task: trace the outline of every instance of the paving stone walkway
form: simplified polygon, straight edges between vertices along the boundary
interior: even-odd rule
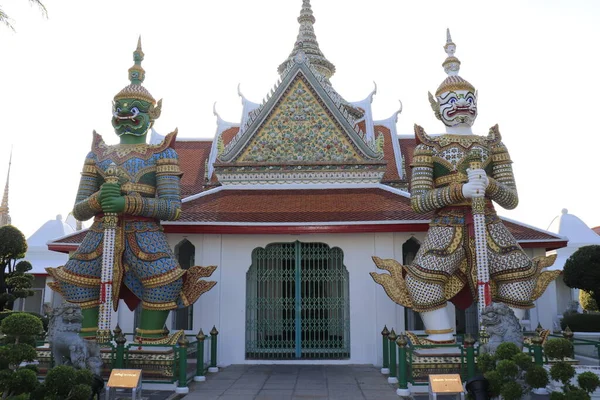
[[[184,400],[306,400],[314,399],[325,400],[399,400],[395,392],[396,386],[387,383],[387,377],[381,374],[379,370],[373,366],[363,365],[232,365],[215,374],[209,374],[206,381],[191,384],[189,394],[185,396]]]

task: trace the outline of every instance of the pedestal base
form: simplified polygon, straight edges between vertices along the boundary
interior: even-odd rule
[[[381,374],[388,375],[389,375],[389,368],[381,368]]]
[[[398,379],[395,377],[388,377],[388,383],[393,384],[394,384],[398,383]]]
[[[217,367],[210,367],[209,369],[208,367],[208,372],[211,373],[215,373],[219,371],[219,368]]]
[[[179,394],[188,394],[189,392],[189,388],[187,387],[177,387],[175,390],[176,393]]]
[[[193,380],[196,382],[202,382],[206,381],[206,377],[204,376],[194,376]]]
[[[403,397],[407,397],[411,395],[411,391],[408,389],[402,389],[398,388],[396,391],[396,394],[399,396]]]

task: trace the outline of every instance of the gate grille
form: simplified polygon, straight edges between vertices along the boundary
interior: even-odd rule
[[[336,247],[332,248],[322,243],[280,243],[270,244],[263,248],[256,248],[252,255],[252,264],[247,274],[246,347],[246,359],[336,359],[349,358],[350,341],[349,328],[349,290],[348,273],[343,263],[343,251]]]

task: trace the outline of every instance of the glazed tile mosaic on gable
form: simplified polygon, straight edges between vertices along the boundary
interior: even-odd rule
[[[298,162],[333,162],[338,163],[363,161],[361,157],[339,125],[331,116],[326,109],[319,101],[317,96],[302,79],[297,78],[290,86],[289,90],[273,111],[239,158],[238,162],[266,162],[275,163]]]

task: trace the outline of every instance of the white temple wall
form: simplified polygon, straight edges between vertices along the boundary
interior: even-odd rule
[[[381,287],[372,280],[368,273],[377,270],[371,258],[374,255],[402,260],[402,245],[412,235],[404,233],[384,233],[366,234],[281,235],[192,235],[168,234],[168,240],[173,249],[184,237],[196,247],[196,265],[218,265],[217,271],[208,279],[219,282],[214,288],[201,296],[194,306],[194,327],[188,333],[196,333],[201,327],[207,335],[214,324],[218,330],[218,363],[222,366],[240,363],[257,363],[261,360],[245,360],[246,274],[252,262],[251,257],[253,249],[275,243],[300,241],[326,243],[329,247],[340,247],[344,254],[344,264],[349,274],[350,312],[350,359],[338,361],[333,360],[323,361],[307,360],[306,363],[354,363],[381,364],[381,331],[384,325],[399,332],[404,330],[404,310],[389,299]]]

